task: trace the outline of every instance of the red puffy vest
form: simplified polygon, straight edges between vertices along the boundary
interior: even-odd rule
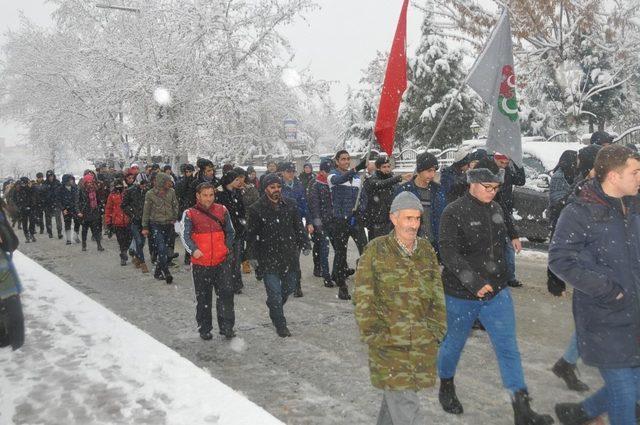
[[[203,266],[216,266],[222,263],[225,259],[228,253],[228,249],[226,245],[224,229],[218,222],[209,217],[201,211],[194,207],[187,210],[187,215],[192,223],[191,237],[203,255],[198,259],[191,257],[192,264]],[[213,203],[207,212],[216,217],[223,223],[225,219],[225,207],[220,204]]]

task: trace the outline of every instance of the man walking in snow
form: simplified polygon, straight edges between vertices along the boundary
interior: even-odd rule
[[[284,314],[283,306],[296,287],[297,270],[296,263],[300,250],[307,256],[311,249],[307,234],[303,226],[295,201],[281,195],[282,186],[280,178],[275,174],[271,173],[263,179],[265,194],[248,209],[247,236],[247,258],[251,261],[256,273],[262,275],[267,293],[267,305],[269,309],[269,314],[279,336],[286,337],[291,336]]]
[[[62,226],[61,211],[57,195],[61,187],[61,183],[57,179],[53,170],[48,170],[46,173],[46,178],[43,184],[44,200],[45,225],[49,238],[53,238],[52,219],[55,219],[57,233],[58,239],[62,239]]]
[[[219,333],[230,339],[234,337],[235,333],[233,329],[235,321],[234,304],[234,284],[229,273],[229,257],[232,253],[232,248],[235,232],[228,212],[225,206],[215,203],[215,187],[210,183],[205,182],[200,184],[196,189],[196,205],[183,213],[181,238],[186,249],[191,256],[191,267],[197,301],[196,320],[198,325],[200,337],[204,340],[212,340],[212,295],[214,288],[216,295],[216,305]]]
[[[439,399],[444,411],[454,414],[463,414],[463,408],[455,393],[454,378],[458,362],[474,321],[479,318],[485,327],[494,347],[504,386],[511,394],[516,425],[545,425],[553,423],[551,416],[537,414],[531,408],[516,338],[515,315],[508,280],[505,243],[509,240],[517,251],[521,249],[520,242],[512,226],[507,226],[502,207],[493,200],[504,180],[504,170],[499,168],[492,160],[482,159],[476,168],[467,172],[467,178],[471,188],[465,195],[446,207],[440,220],[440,256],[444,265],[443,278],[447,311],[447,334],[438,352],[438,373],[441,380]]]
[[[428,240],[417,237],[423,211],[422,203],[411,192],[402,192],[393,201],[390,207],[390,219],[394,226],[394,230],[371,241],[360,259],[355,277],[355,290],[354,294],[355,314],[363,341],[368,344],[371,381],[374,387],[385,390],[377,424],[382,425],[427,424],[426,417],[420,405],[416,391],[433,386],[436,378],[436,363],[438,344],[444,337],[446,323],[444,298],[438,261],[434,250]]]
[[[330,159],[323,159],[320,164],[320,168],[318,173],[308,192],[308,199],[310,224],[314,225],[312,234],[313,244],[314,276],[323,278],[325,287],[331,288],[335,286],[332,280],[328,262],[329,252],[329,243],[328,228],[330,227],[333,217],[331,195],[327,179],[332,166]]]
[[[62,181],[61,186],[58,191],[57,197],[63,216],[66,241],[66,245],[72,245],[72,239],[78,244],[80,241],[78,234],[81,225],[81,221],[77,215],[78,188],[75,182],[75,177],[71,174],[66,174],[62,176]],[[73,220],[73,234],[71,226]]]

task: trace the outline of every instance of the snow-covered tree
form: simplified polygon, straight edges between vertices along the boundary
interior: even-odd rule
[[[575,0],[567,1],[545,0],[494,0],[482,3],[472,0],[434,0],[437,5],[434,12],[438,19],[437,26],[444,36],[468,43],[480,51],[503,6],[508,7],[515,41],[514,51],[521,89],[525,103],[547,117],[547,133],[557,129],[568,129],[584,123],[596,124],[602,129],[613,117],[632,113],[633,108],[622,99],[628,99],[638,83],[637,58],[640,53],[640,4],[634,0],[617,0],[608,3],[597,0]]]
[[[408,80],[408,87],[401,110],[397,139],[408,140],[413,147],[423,147],[427,145],[440,121],[441,121],[448,106],[452,103],[452,108],[431,147],[440,148],[456,145],[472,136],[470,125],[476,118],[478,113],[483,107],[481,101],[466,87],[459,91],[460,86],[466,75],[466,71],[462,69],[464,54],[460,48],[449,48],[445,39],[437,34],[432,25],[432,13],[426,13],[421,27],[422,37],[414,57],[409,59]]]

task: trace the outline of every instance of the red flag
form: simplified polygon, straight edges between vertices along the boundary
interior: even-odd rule
[[[395,129],[397,124],[398,112],[402,97],[407,87],[406,30],[408,0],[404,0],[388,62],[376,121],[374,133],[381,148],[391,157],[393,149]]]

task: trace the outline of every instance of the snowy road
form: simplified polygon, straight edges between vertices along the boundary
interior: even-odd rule
[[[59,241],[40,238],[37,244],[22,245],[21,250],[78,289],[171,348],[288,424],[374,424],[382,395],[369,384],[366,350],[359,341],[351,303],[338,300],[334,289],[324,288],[320,279],[311,276],[311,258],[303,258],[303,299],[292,298],[285,308],[293,338],[278,339],[269,321],[262,283],[245,275],[245,292],[236,298],[237,339],[230,343],[219,337],[206,343],[199,338],[195,326],[195,302],[190,275],[180,268],[175,271],[175,284],[170,286],[141,274],[131,266],[119,267],[115,240],[107,241],[105,253],[97,253],[94,245],[89,245],[89,252],[82,253],[78,244],[68,247]],[[568,391],[549,369],[562,353],[572,329],[569,298],[554,298],[546,292],[545,258],[543,254],[529,252],[518,257],[519,276],[526,286],[513,291],[516,304],[520,345],[528,384],[537,410],[552,413],[554,402],[579,400],[581,396]],[[420,393],[433,424],[513,424],[512,411],[506,392],[502,391],[497,366],[486,334],[476,333],[469,339],[456,378],[459,396],[465,408],[465,415],[456,417],[443,413],[438,404],[436,388]],[[595,370],[581,366],[582,377],[593,389],[600,381]]]

